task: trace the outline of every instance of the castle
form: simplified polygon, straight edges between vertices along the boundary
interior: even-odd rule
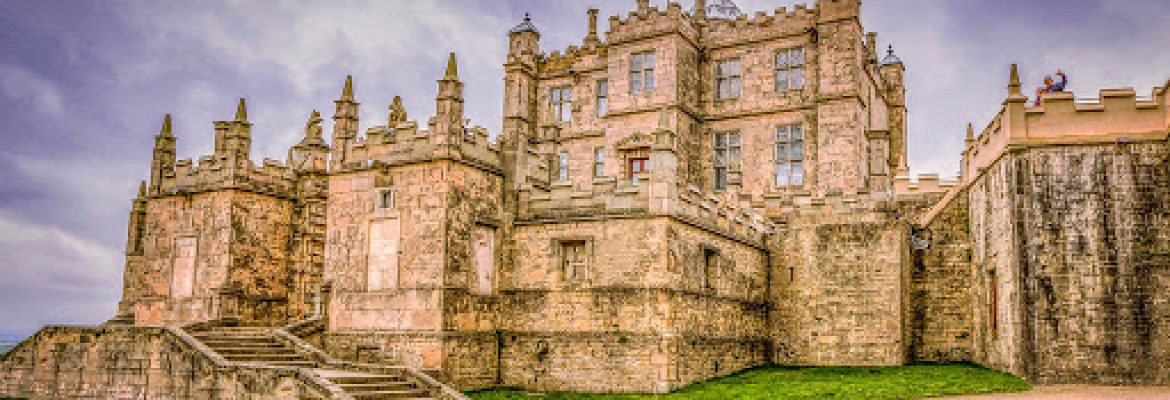
[[[326,141],[319,112],[313,111],[286,162],[250,160],[251,126],[243,99],[233,119],[214,123],[215,154],[179,161],[169,115],[155,139],[153,162],[130,212],[124,291],[117,316],[101,327],[47,327],[2,358],[0,393],[30,397],[353,398],[396,394],[457,399],[461,390],[502,386],[592,392],[664,392],[757,365],[898,365],[914,362],[974,362],[1045,383],[1170,384],[1170,81],[1142,99],[1131,89],[1103,90],[1094,102],[1057,92],[1030,107],[1013,65],[1001,112],[978,133],[970,125],[959,178],[908,177],[904,64],[860,26],[860,0],[831,0],[747,17],[728,0],[660,9],[640,0],[628,15],[611,17],[603,41],[593,9],[581,45],[542,53],[538,26],[527,17],[508,33],[502,132],[494,136],[463,118],[463,87],[453,53],[438,84],[434,115],[421,127],[395,97],[385,119],[360,132],[354,83],[347,77],[333,113],[333,132]]]

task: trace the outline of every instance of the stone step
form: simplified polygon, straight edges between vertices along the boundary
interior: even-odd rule
[[[356,399],[415,399],[428,398],[429,394],[426,390],[418,389],[414,389],[410,390],[400,390],[378,391],[354,392],[345,392]]]
[[[387,391],[406,390],[417,389],[416,385],[410,382],[402,381],[384,381],[386,382],[349,384],[338,384],[341,388],[347,392]]]
[[[283,354],[239,354],[223,355],[225,359],[232,361],[245,362],[273,362],[296,361],[310,361],[310,360],[296,353],[285,353]]]
[[[301,368],[309,368],[316,367],[318,363],[311,361],[306,360],[302,361],[289,361],[269,362],[263,363],[265,364],[273,366],[296,367]]]
[[[222,355],[247,354],[276,354],[295,353],[294,349],[284,346],[246,347],[215,347],[209,346],[216,352]]]
[[[193,337],[201,339],[208,338],[206,339],[223,338],[249,340],[270,340],[274,339],[272,335],[264,334],[249,335],[247,334],[194,334]]]
[[[201,342],[209,346],[234,347],[231,345],[238,345],[239,347],[252,346],[272,346],[274,345],[281,346],[285,345],[281,342],[273,339],[253,340],[240,340],[228,338],[205,338],[207,339],[196,338]]]
[[[392,375],[378,375],[370,374],[368,375],[356,375],[334,376],[325,375],[324,377],[330,381],[340,385],[367,384],[374,384],[384,382],[399,382],[403,381],[402,376]]]

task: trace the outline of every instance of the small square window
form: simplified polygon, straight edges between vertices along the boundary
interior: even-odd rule
[[[395,205],[395,188],[385,188],[387,189],[382,189],[378,192],[377,203],[377,208],[382,209],[393,209]]]

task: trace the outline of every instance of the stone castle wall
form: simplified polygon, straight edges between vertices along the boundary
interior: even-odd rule
[[[1005,198],[1011,219],[986,225],[1002,229],[1002,239],[975,241],[975,263],[995,269],[1000,288],[984,287],[984,293],[1000,293],[997,313],[1001,332],[987,334],[987,363],[1040,382],[1166,383],[1165,343],[1167,324],[1166,295],[1169,275],[1164,270],[1167,241],[1167,158],[1170,154],[1164,142],[1036,148],[1007,154],[973,184],[972,211],[993,209],[996,198]],[[1005,249],[1011,259],[997,263],[986,254]],[[982,223],[974,225],[978,231],[985,229]]]
[[[907,344],[910,361],[925,362],[958,362],[976,359],[976,342],[984,308],[972,288],[978,287],[979,274],[972,264],[973,252],[968,197],[968,190],[958,190],[955,194],[940,200],[945,206],[928,224],[913,231],[913,240],[920,245],[912,248],[913,256],[910,286],[908,290],[911,306],[907,313],[910,336]]]
[[[184,195],[163,196],[146,199],[139,251],[128,254],[124,307],[134,312],[137,325],[158,325],[199,321],[221,318],[239,318],[255,323],[281,323],[289,318],[289,297],[295,297],[287,270],[291,204],[288,200],[265,195],[239,191],[217,191]]]
[[[909,276],[908,226],[905,222],[886,218],[879,212],[808,214],[802,222],[780,230],[772,241],[772,301],[776,308],[769,321],[773,338],[773,362],[790,365],[899,365],[906,362],[904,314],[908,301],[906,294]]]

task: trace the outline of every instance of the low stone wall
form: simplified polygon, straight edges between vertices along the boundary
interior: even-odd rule
[[[201,352],[168,328],[152,327],[46,327],[0,358],[0,396],[36,399],[82,398],[135,399],[215,399],[236,398],[259,399],[322,399],[331,397],[328,390],[312,383],[293,368],[262,368],[224,364]]]

